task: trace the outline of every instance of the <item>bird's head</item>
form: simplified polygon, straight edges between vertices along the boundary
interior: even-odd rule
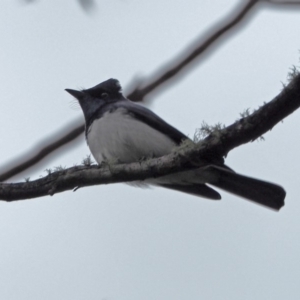
[[[89,89],[84,89],[79,91],[71,89],[67,89],[65,90],[78,100],[80,105],[82,109],[86,120],[88,120],[102,107],[107,104],[119,101],[124,99],[121,90],[121,86],[118,80],[114,79],[109,79]]]

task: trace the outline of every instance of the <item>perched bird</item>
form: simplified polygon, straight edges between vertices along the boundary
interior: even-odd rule
[[[109,79],[89,89],[79,91],[70,89],[65,90],[78,100],[84,114],[86,126],[85,132],[88,145],[93,156],[99,164],[105,161],[117,161],[121,163],[129,163],[138,161],[143,158],[156,157],[167,155],[189,137],[167,123],[150,110],[127,99],[123,96],[119,82],[115,79]],[[205,184],[207,183],[214,186],[265,206],[278,210],[284,205],[285,192],[283,188],[275,184],[244,176],[236,173],[221,162],[216,163],[212,160],[207,166],[192,170],[172,174],[153,179],[146,180],[148,183],[202,197],[216,200],[221,199],[220,193]]]

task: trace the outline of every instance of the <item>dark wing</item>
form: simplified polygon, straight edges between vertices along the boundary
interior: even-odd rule
[[[126,102],[124,101],[116,103],[119,107],[123,107],[128,110],[128,112],[136,118],[140,120],[158,131],[166,135],[172,140],[173,140],[176,145],[180,145],[183,140],[190,139],[186,135],[181,132],[166,122],[150,110],[140,105],[134,103],[128,100]],[[229,170],[234,171],[225,165],[224,166],[224,161],[222,157],[211,157],[205,159],[213,164],[220,166]]]
[[[145,123],[149,126],[162,133],[168,136],[172,140],[173,140],[175,144],[179,145],[184,140],[189,138],[184,134],[166,122],[150,110],[140,105],[134,103],[128,100],[126,101],[121,101],[114,104],[116,108],[124,107],[128,112],[128,113],[132,115],[137,119]]]
[[[156,115],[156,114],[144,107],[131,102],[130,102],[130,109],[127,102],[125,107],[129,112],[132,115],[137,119],[138,119],[160,132],[166,135],[171,139],[178,145],[184,140],[189,138],[188,137]],[[213,189],[204,184],[195,184],[185,185],[175,184],[159,184],[159,186],[170,189],[186,193],[193,195],[215,200],[221,199],[220,194]]]
[[[176,145],[180,145],[182,141],[189,138],[184,134],[166,122],[150,110],[140,105],[134,103],[128,100],[124,100],[113,103],[108,104],[100,113],[103,114],[107,111],[113,111],[124,107],[124,111],[152,128],[164,134],[170,138]],[[173,183],[169,184],[156,184],[162,187],[206,198],[216,200],[222,199],[221,198],[220,194],[213,189],[204,184],[186,184],[186,183],[182,185]]]
[[[206,168],[212,173],[217,174],[218,180],[213,182],[208,182],[211,184],[219,188],[231,193],[238,195],[247,199],[268,207],[278,210],[284,205],[284,201],[286,193],[284,189],[279,185],[253,178],[242,175],[225,169],[221,167],[215,166],[210,166]]]

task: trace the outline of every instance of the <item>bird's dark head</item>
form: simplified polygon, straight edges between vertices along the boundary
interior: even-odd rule
[[[121,86],[118,80],[114,79],[109,79],[89,89],[84,89],[80,91],[76,90],[68,89],[65,90],[77,99],[83,111],[87,123],[93,115],[103,107],[107,104],[116,102],[124,99],[121,90]]]

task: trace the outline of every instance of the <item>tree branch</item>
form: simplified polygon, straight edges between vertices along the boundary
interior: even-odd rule
[[[272,4],[290,5],[299,5],[300,3],[300,1],[294,0],[296,1],[286,1],[282,0],[284,1],[278,0],[279,1],[273,0],[263,0],[265,1]]]
[[[153,177],[157,177],[171,173],[187,170],[204,166],[208,163],[227,155],[228,152],[236,147],[254,140],[273,128],[276,124],[292,113],[300,107],[300,74],[295,71],[290,82],[277,97],[248,116],[241,119],[224,129],[215,131],[202,141],[193,146],[187,143],[183,145],[171,154],[162,157],[129,164],[108,165],[96,166],[87,166],[73,167],[65,170],[52,173],[45,177],[31,182],[17,183],[4,183],[0,184],[0,200],[11,201],[33,198],[50,195],[79,187],[104,184],[142,180]]]
[[[18,162],[14,167],[11,167],[11,164],[2,167],[1,169],[7,171],[2,171],[2,174],[0,174],[0,182],[6,181],[8,179],[18,174],[39,162],[40,161],[58,148],[72,141],[81,134],[84,130],[84,125],[80,125],[75,127],[73,123],[68,125],[64,128],[61,128],[58,132],[54,134],[56,139],[50,139],[53,141],[47,145],[47,142],[41,142],[36,146],[31,149],[26,153],[22,155],[22,158],[28,158],[24,160],[16,158],[12,161]],[[35,151],[36,148],[39,151]],[[72,128],[70,131],[70,127]]]
[[[260,0],[248,0],[246,4],[239,5],[225,19],[227,21],[219,21],[199,37],[198,41],[193,43],[187,47],[182,55],[179,55],[180,59],[175,59],[176,63],[174,63],[174,59],[162,68],[160,68],[152,78],[147,79],[145,83],[139,82],[139,84],[133,91],[129,93],[128,98],[133,101],[143,101],[146,95],[152,92],[156,89],[160,87],[168,81],[172,79],[197,59],[210,47],[216,42],[225,34],[238,25],[250,11]],[[234,11],[240,10],[237,14]],[[142,85],[145,87],[140,88]]]

